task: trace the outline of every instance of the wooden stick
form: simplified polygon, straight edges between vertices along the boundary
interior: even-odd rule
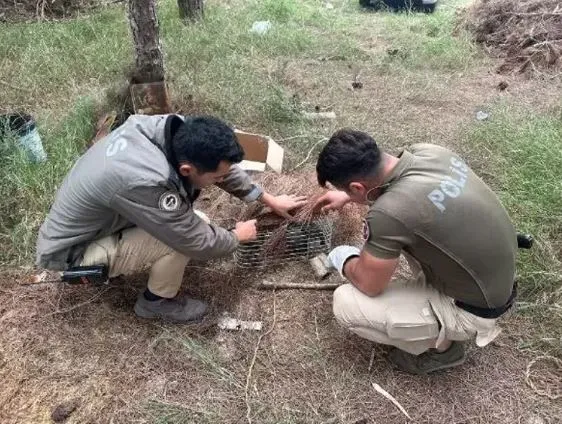
[[[343,282],[321,283],[278,283],[267,281],[262,281],[256,285],[256,288],[263,289],[298,289],[321,290],[333,290],[340,286]]]

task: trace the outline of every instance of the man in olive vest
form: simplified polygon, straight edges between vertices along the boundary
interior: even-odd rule
[[[515,296],[514,284],[517,235],[506,211],[495,194],[466,164],[458,155],[445,148],[428,144],[415,145],[396,156],[381,151],[370,135],[345,128],[335,133],[319,155],[317,166],[318,181],[322,187],[329,183],[338,190],[329,191],[317,204],[325,210],[338,210],[350,201],[370,205],[364,228],[364,245],[362,249],[350,246],[338,246],[329,255],[330,262],[350,283],[340,287],[334,292],[333,309],[337,320],[352,332],[375,342],[395,346],[388,357],[399,368],[407,372],[422,374],[459,365],[465,361],[464,341],[474,338],[479,347],[487,345],[499,334],[497,319],[511,307]],[[411,281],[391,281],[401,254],[405,256],[415,276]]]

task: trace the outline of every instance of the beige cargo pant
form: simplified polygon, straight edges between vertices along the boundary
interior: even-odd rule
[[[375,297],[366,296],[350,284],[341,285],[334,293],[333,302],[333,313],[340,324],[359,336],[378,343],[394,346],[411,354],[418,355],[432,348],[438,347],[448,340],[464,341],[474,338],[479,347],[485,346],[496,338],[501,331],[497,324],[497,319],[485,319],[469,313],[457,307],[452,299],[426,284],[425,277],[418,262],[410,256],[405,256],[415,277],[410,281],[392,281],[383,293]]]
[[[173,298],[178,292],[181,286],[185,267],[189,261],[189,258],[179,253],[138,227],[134,227],[92,242],[86,249],[81,266],[104,264],[109,266],[109,277],[115,277],[119,275],[126,275],[141,271],[150,267],[149,277],[147,286],[150,291],[156,295],[166,298]],[[194,212],[209,224],[209,219],[205,214],[199,211]]]

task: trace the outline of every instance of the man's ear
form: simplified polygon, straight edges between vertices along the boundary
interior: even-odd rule
[[[365,193],[366,189],[364,185],[358,182],[350,182],[348,186],[348,189],[351,194],[358,195],[362,195]]]
[[[179,174],[184,177],[187,177],[195,173],[196,170],[195,169],[193,165],[183,162],[185,163],[181,163],[179,167]]]

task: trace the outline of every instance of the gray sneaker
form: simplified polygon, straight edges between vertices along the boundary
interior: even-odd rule
[[[159,318],[170,321],[185,323],[199,322],[205,314],[208,307],[206,303],[202,301],[185,297],[177,297],[170,299],[164,299],[153,301],[147,301],[142,292],[138,298],[134,308],[136,315],[142,318],[146,318],[150,319]]]
[[[440,370],[442,370],[460,365],[465,362],[466,357],[463,343],[454,341],[451,345],[449,349],[444,352],[440,353],[433,349],[416,356],[396,348],[389,353],[389,360],[398,368],[403,371],[413,374],[426,374]]]

